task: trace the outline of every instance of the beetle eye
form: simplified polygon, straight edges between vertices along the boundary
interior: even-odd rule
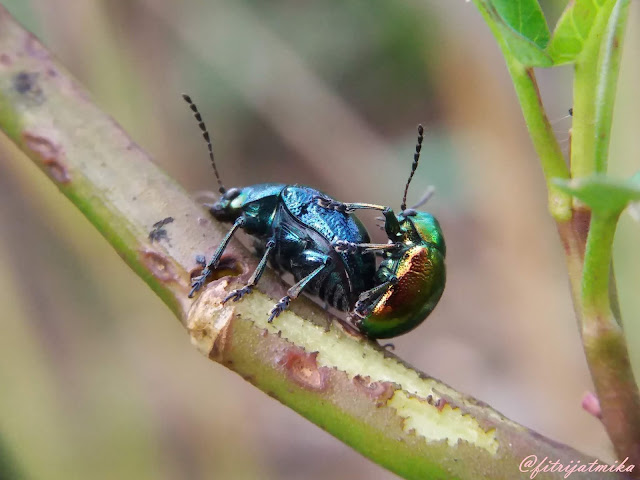
[[[230,201],[237,197],[240,193],[240,189],[236,188],[231,188],[224,193],[223,198]]]

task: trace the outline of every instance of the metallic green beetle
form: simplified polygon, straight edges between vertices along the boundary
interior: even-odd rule
[[[411,172],[405,188],[400,214],[396,215],[390,207],[371,204],[324,202],[324,206],[349,214],[360,209],[370,209],[382,211],[385,222],[385,230],[389,239],[388,244],[358,244],[346,241],[335,241],[335,249],[355,255],[374,252],[383,257],[375,275],[375,287],[362,293],[349,316],[350,322],[361,332],[371,338],[391,338],[408,332],[423,322],[436,306],[444,290],[446,279],[445,259],[446,247],[440,224],[432,215],[415,209],[426,202],[434,190],[429,191],[415,207],[406,209],[407,191],[418,164],[424,132],[422,126],[418,126],[418,139]]]

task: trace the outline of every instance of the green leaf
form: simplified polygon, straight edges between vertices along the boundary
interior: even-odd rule
[[[544,16],[537,0],[473,0],[481,12],[495,35],[512,56],[525,67],[547,67],[553,64],[552,59],[545,50],[550,38],[550,33]]]
[[[625,180],[621,180],[598,174],[582,178],[569,180],[556,178],[552,181],[559,189],[571,194],[578,199],[587,205],[596,213],[613,216],[619,215],[630,203],[640,201],[640,171],[629,179]]]
[[[492,3],[498,13],[505,23],[523,37],[542,49],[546,48],[550,38],[550,33],[543,13],[537,0],[493,0]]]
[[[574,62],[583,50],[589,36],[602,34],[602,29],[607,23],[599,20],[598,15],[608,15],[615,0],[573,0],[567,7],[556,24],[552,39],[547,49],[555,65]]]

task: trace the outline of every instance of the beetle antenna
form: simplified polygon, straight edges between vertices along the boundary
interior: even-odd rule
[[[423,127],[420,123],[418,126],[418,137],[412,166],[410,174],[405,187],[402,203],[400,209],[403,212],[406,208],[406,200],[409,186],[411,182],[418,165],[422,144],[424,137],[424,131]]]
[[[202,117],[195,104],[192,100],[189,95],[183,93],[182,95],[183,99],[187,102],[194,116],[198,123],[200,129],[202,133],[203,137],[207,144],[208,150],[209,155],[211,162],[219,187],[219,192],[223,195],[226,191],[222,183],[215,163],[213,151],[209,133],[202,118]]]

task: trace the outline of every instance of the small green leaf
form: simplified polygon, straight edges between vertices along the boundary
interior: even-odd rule
[[[552,59],[545,50],[550,38],[550,33],[544,16],[537,0],[473,0],[481,12],[495,35],[500,37],[510,54],[525,67],[547,67],[552,65]]]
[[[555,65],[574,62],[582,51],[586,42],[590,35],[600,35],[602,32],[600,27],[606,26],[606,22],[598,22],[598,15],[608,15],[615,0],[575,0],[570,2],[557,23],[551,40],[547,49]]]
[[[498,13],[505,23],[521,36],[533,43],[541,49],[546,48],[550,38],[550,33],[543,13],[537,0],[493,0],[492,3]]]
[[[604,175],[593,175],[589,177],[568,180],[559,178],[553,179],[553,183],[561,190],[571,194],[578,199],[587,205],[595,212],[606,215],[618,215],[632,202],[640,201],[640,172],[639,172],[629,179],[625,180],[614,179]]]

